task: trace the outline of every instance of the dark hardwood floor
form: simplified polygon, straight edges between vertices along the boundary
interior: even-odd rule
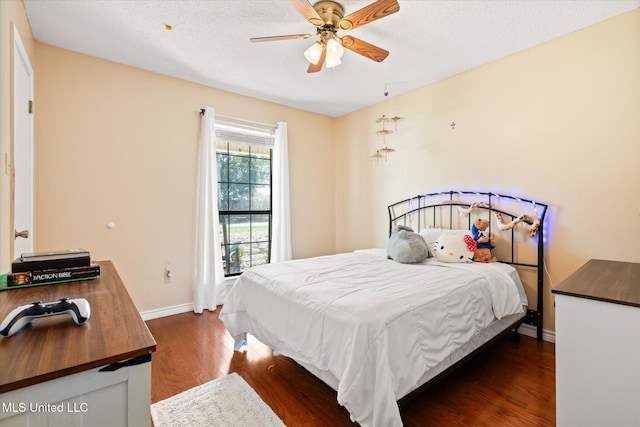
[[[241,352],[233,352],[233,342],[216,313],[206,312],[201,315],[187,313],[146,321],[157,342],[157,349],[152,362],[152,404],[193,387],[234,372],[242,376],[283,421],[288,427],[309,426],[354,426],[347,411],[337,403],[335,392],[285,356],[272,356],[269,348],[250,336],[249,345]],[[523,336],[519,344],[512,343],[507,337],[501,339],[454,372],[400,408],[407,426],[555,426],[555,345]]]

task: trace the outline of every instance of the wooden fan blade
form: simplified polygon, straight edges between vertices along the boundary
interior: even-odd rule
[[[338,25],[340,29],[349,30],[362,26],[379,19],[399,11],[400,7],[397,0],[379,0],[357,11],[352,13],[340,20]]]
[[[322,52],[319,60],[317,64],[314,64],[310,63],[310,64],[307,71],[309,73],[314,73],[320,71],[325,61],[326,53],[326,46],[323,42],[322,47]]]
[[[289,2],[297,11],[303,18],[313,25],[317,27],[321,27],[325,24],[324,20],[320,17],[309,1],[305,0],[289,0]]]
[[[389,54],[390,53],[386,50],[356,38],[352,36],[344,36],[342,39],[342,45],[346,48],[368,58],[377,62],[381,62],[386,59]]]
[[[306,39],[315,36],[311,34],[294,34],[292,35],[271,36],[267,37],[257,37],[249,39],[252,42],[257,42],[274,41],[294,39]]]

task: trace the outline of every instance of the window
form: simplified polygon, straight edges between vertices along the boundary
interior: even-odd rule
[[[273,133],[265,130],[245,127],[232,124],[216,122],[216,153],[218,173],[218,204],[223,260],[226,276],[238,275],[249,267],[269,263],[270,259],[272,210],[271,205],[272,148],[274,138]]]

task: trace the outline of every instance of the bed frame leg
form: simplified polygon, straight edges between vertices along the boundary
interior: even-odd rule
[[[239,351],[248,343],[247,340],[247,335],[246,333],[242,333],[240,334],[235,336],[234,339],[234,349],[235,351]]]
[[[510,339],[512,342],[517,344],[520,343],[520,335],[518,331],[520,325],[519,325],[515,327],[510,337]]]

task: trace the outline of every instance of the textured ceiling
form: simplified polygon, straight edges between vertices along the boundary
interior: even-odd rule
[[[304,20],[286,0],[181,1],[163,0],[24,0],[34,37],[41,42],[112,61],[329,116],[337,117],[384,100],[386,91],[392,97],[610,18],[640,6],[640,0],[558,0],[488,0],[466,1],[399,0],[401,11],[349,32],[355,37],[389,50],[391,55],[383,62],[377,63],[353,52],[346,50],[340,66],[309,75],[303,53],[313,39],[252,43],[248,39],[256,37],[316,32],[315,28]],[[346,15],[374,1],[342,0]],[[170,24],[174,30],[167,31],[164,24]]]

